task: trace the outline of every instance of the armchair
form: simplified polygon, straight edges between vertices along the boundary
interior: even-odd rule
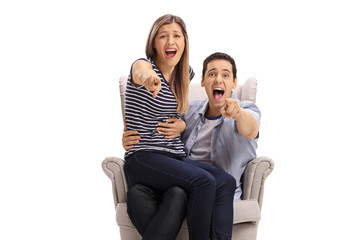
[[[273,161],[267,157],[259,157],[249,162],[243,175],[243,192],[241,201],[234,201],[234,216],[233,235],[232,239],[241,240],[255,240],[257,235],[257,230],[261,215],[261,208],[263,199],[264,185],[266,179],[273,169],[274,165]],[[102,163],[102,167],[106,175],[110,178],[112,185],[113,196],[116,213],[116,221],[120,229],[120,235],[122,240],[140,240],[141,236],[133,225],[127,213],[126,195],[127,189],[127,185],[124,173],[124,160],[116,157],[106,157]],[[245,100],[256,101],[256,94],[257,82],[255,78],[250,78],[242,85],[238,85],[233,93],[241,100]],[[200,99],[207,97],[205,91],[201,88],[200,83],[190,83],[189,100]],[[125,92],[127,77],[123,76],[119,79],[120,89],[120,93],[122,110],[124,115]],[[186,221],[184,221],[176,240],[188,240],[188,231]]]

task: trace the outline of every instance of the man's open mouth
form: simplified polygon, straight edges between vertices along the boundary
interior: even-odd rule
[[[215,100],[219,100],[223,97],[224,93],[224,89],[220,88],[214,88],[213,91],[213,96]]]
[[[165,52],[166,56],[170,58],[174,57],[176,55],[177,51],[176,49],[166,49]]]

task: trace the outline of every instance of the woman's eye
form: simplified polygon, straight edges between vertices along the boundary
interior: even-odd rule
[[[165,38],[167,36],[165,35],[161,35],[160,38]]]

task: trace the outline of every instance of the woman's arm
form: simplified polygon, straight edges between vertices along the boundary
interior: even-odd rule
[[[132,68],[132,81],[134,84],[146,86],[144,87],[149,91],[153,92],[153,97],[156,98],[156,97],[159,92],[161,88],[161,81],[157,74],[156,73],[152,68],[151,64],[148,62],[143,60],[139,60],[134,63],[134,64]]]
[[[159,126],[156,130],[158,131],[160,135],[164,135],[167,139],[175,138],[176,137],[184,131],[186,127],[186,123],[181,119],[175,118],[170,118],[166,120],[168,122],[166,123],[159,122],[158,125]]]

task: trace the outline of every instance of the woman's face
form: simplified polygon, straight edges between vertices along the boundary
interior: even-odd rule
[[[155,37],[154,42],[154,46],[153,46],[156,50],[156,56],[154,60],[157,64],[166,65],[171,68],[176,66],[178,62],[179,62],[184,51],[185,45],[185,39],[180,25],[176,23],[172,23],[170,24],[164,25],[160,27]]]

